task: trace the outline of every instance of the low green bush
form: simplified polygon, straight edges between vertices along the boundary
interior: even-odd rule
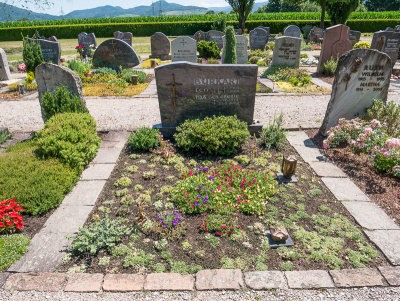
[[[197,151],[211,154],[228,155],[236,153],[245,142],[250,135],[247,126],[246,122],[241,121],[235,116],[214,116],[201,119],[194,119],[185,121],[185,122],[177,127],[177,132],[174,136],[177,146],[186,151]]]
[[[307,70],[303,69],[293,68],[285,66],[275,65],[273,65],[267,69],[263,72],[262,77],[265,77],[273,81],[287,81],[285,82],[293,81],[293,79],[295,79],[300,82],[303,82],[304,78],[308,78],[311,79],[311,78]]]
[[[131,83],[132,75],[137,75],[138,77],[138,81],[139,83],[143,83],[146,81],[147,75],[145,72],[136,70],[127,69],[123,69],[122,71],[121,69],[121,76],[127,83]]]
[[[147,151],[152,148],[156,147],[160,145],[159,135],[159,131],[160,130],[143,127],[144,128],[140,128],[137,132],[132,133],[128,140],[128,148],[132,151]]]
[[[37,133],[38,154],[45,157],[53,157],[58,159],[63,163],[69,164],[70,167],[75,168],[80,171],[94,158],[97,153],[101,140],[97,135],[97,130],[96,123],[91,115],[82,113],[64,113],[55,115],[46,122],[44,128]]]
[[[220,55],[220,50],[218,47],[217,43],[212,41],[199,41],[197,44],[197,49],[201,58],[206,58],[204,59],[213,58],[218,58]]]
[[[43,117],[45,121],[49,119],[56,114],[61,113],[87,113],[88,111],[82,99],[78,96],[74,95],[64,86],[58,86],[53,93],[47,91],[43,96],[41,105],[43,112]]]
[[[15,199],[24,209],[24,213],[35,215],[45,213],[51,209],[57,207],[62,201],[65,195],[69,193],[79,179],[77,172],[73,169],[66,165],[61,163],[56,159],[41,160],[35,154],[37,147],[34,140],[26,142],[20,143],[8,148],[0,158],[0,200]]]
[[[320,68],[320,72],[325,75],[328,76],[334,76],[336,71],[337,66],[337,62],[335,59],[331,58],[323,64]]]
[[[253,56],[249,58],[249,63],[252,64],[257,64],[258,62],[261,58],[257,56]]]
[[[101,67],[99,68],[94,71],[93,70],[93,74],[108,74],[117,75],[117,71],[111,68],[105,67]]]
[[[15,234],[13,235],[4,235],[0,236],[0,271],[8,268],[13,263],[17,261],[26,252],[28,245],[29,247],[30,241],[29,236],[20,234]]]
[[[266,127],[263,128],[260,137],[264,146],[268,149],[274,148],[275,149],[280,149],[283,147],[286,134],[284,130],[282,129],[283,121],[283,114],[281,113],[278,118],[274,117],[274,121]]]
[[[68,68],[72,70],[81,75],[83,75],[86,73],[90,73],[91,71],[91,64],[84,61],[78,60],[73,60],[68,63]]]

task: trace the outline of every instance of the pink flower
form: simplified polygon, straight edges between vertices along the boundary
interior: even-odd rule
[[[374,128],[381,125],[380,123],[381,122],[375,119],[374,118],[371,122],[371,127]]]
[[[386,151],[383,155],[387,158],[389,158],[391,155],[392,154],[388,151]]]
[[[364,129],[364,134],[369,135],[369,134],[373,134],[374,133],[372,129],[372,128],[367,127],[367,128]]]
[[[324,141],[323,142],[323,148],[325,149],[329,148],[329,145],[326,140]]]
[[[18,70],[22,71],[26,71],[26,66],[23,62],[22,64],[18,65],[17,69],[18,67]]]

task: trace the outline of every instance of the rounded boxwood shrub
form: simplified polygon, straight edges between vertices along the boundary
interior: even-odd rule
[[[220,54],[220,50],[218,47],[217,43],[213,41],[199,41],[197,44],[197,49],[201,58],[205,58],[206,59],[211,58],[215,58],[215,59],[219,58]]]
[[[46,122],[44,129],[37,134],[38,154],[47,157],[52,157],[57,158],[63,163],[69,164],[73,168],[81,170],[94,158],[97,153],[101,140],[97,135],[97,130],[96,123],[91,115],[83,113],[65,113],[55,115]]]
[[[158,129],[154,129],[143,127],[144,128],[139,128],[138,131],[132,133],[128,140],[128,147],[130,151],[147,151],[152,148],[156,147],[160,145],[159,137],[157,136],[160,134]]]
[[[185,121],[184,123],[177,127],[177,132],[174,136],[176,143],[176,145],[186,151],[197,151],[210,154],[229,155],[237,152],[249,136],[250,136],[246,122],[241,121],[235,116],[214,116],[201,119],[194,119]]]

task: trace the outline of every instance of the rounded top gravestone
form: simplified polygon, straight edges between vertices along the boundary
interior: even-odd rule
[[[157,32],[151,36],[151,58],[157,58],[162,60],[166,60],[170,59],[169,52],[170,54],[170,42],[167,36],[161,32]]]
[[[133,34],[130,32],[123,32],[117,31],[113,33],[113,35],[115,39],[119,39],[124,41],[130,45],[131,47],[132,45]]]
[[[299,27],[295,25],[290,25],[286,27],[283,32],[283,36],[287,36],[291,37],[300,38],[302,37],[302,35],[301,31]]]
[[[11,75],[8,63],[7,57],[5,52],[1,47],[0,50],[0,81],[6,81],[11,79]]]
[[[193,39],[194,39],[198,42],[202,40],[205,40],[206,34],[204,31],[200,30],[198,31],[193,35]]]
[[[178,37],[171,42],[171,54],[172,60],[173,62],[180,61],[196,62],[197,60],[197,44],[196,40],[195,40],[190,37],[189,37],[183,36],[185,37]]]
[[[259,49],[261,50],[265,50],[265,47],[268,42],[269,34],[269,32],[263,28],[259,28],[259,27],[250,31],[250,49],[253,50]]]
[[[222,38],[225,34],[223,32],[215,30],[211,30],[206,33],[206,39],[207,41],[211,41],[216,42],[219,48],[222,49],[223,47],[223,40]]]
[[[272,65],[276,65],[287,66],[297,68],[299,67],[300,59],[300,51],[302,39],[296,37],[286,36],[282,36],[275,39],[275,44],[274,48],[273,53]]]
[[[100,44],[94,53],[92,62],[94,66],[99,67],[106,67],[111,68],[118,71],[121,65],[124,68],[129,68],[137,66],[140,62],[138,57],[134,49],[130,45],[123,41],[118,39],[109,39]]]
[[[394,66],[397,60],[399,51],[400,37],[400,32],[392,31],[377,31],[379,32],[375,32],[372,41],[371,45],[371,49],[375,49],[379,51],[383,52],[389,55],[392,61],[392,67]]]

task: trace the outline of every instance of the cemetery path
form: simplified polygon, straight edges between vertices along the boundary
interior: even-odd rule
[[[143,126],[151,126],[161,122],[157,97],[150,92],[133,98],[99,97],[85,97],[90,114],[96,119],[99,131],[120,130],[131,130]],[[303,128],[319,127],[324,117],[327,104],[331,95],[265,95],[256,97],[254,119],[258,120],[263,124],[267,124],[272,121],[274,116],[278,116],[282,111],[285,119],[285,127],[290,128],[304,127]],[[33,94],[28,97],[18,101],[0,101],[0,127],[6,127],[12,132],[27,132],[40,130],[43,126],[37,94]],[[397,89],[389,93],[388,99],[400,104],[400,94]]]

